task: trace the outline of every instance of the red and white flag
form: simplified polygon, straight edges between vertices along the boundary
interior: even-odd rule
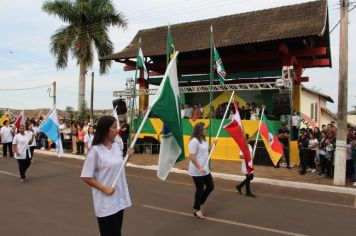
[[[253,171],[253,164],[251,154],[246,141],[243,130],[241,120],[238,109],[238,106],[234,99],[235,114],[231,122],[224,127],[224,128],[230,135],[235,141],[238,145],[244,156],[244,161],[248,175],[250,175]]]
[[[21,125],[25,125],[24,110],[22,110],[20,114],[14,124],[17,129],[18,131],[20,126]]]

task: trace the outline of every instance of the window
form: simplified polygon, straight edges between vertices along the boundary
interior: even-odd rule
[[[314,108],[315,108],[314,115],[314,121],[317,122],[318,122],[318,103],[315,103]]]
[[[314,117],[314,110],[315,112],[314,107],[314,103],[311,103],[311,107],[310,118],[313,119]]]

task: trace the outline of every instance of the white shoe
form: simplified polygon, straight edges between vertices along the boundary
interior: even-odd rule
[[[316,169],[312,169],[311,172],[311,173],[315,173],[316,171]]]
[[[41,150],[45,150],[44,146],[43,148],[42,146]]]
[[[353,182],[353,186],[356,187],[356,182]]]
[[[311,168],[307,168],[306,171],[311,171],[312,169]]]

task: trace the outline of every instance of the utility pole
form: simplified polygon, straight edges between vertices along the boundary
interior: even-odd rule
[[[56,104],[56,81],[53,81],[52,86],[53,84],[53,106],[57,105]]]
[[[93,124],[93,109],[94,93],[94,72],[92,72],[91,88],[91,95],[90,110],[90,123]]]
[[[349,0],[340,0],[340,38],[339,61],[339,79],[338,100],[337,129],[335,158],[334,180],[333,181],[333,185],[345,186],[346,178],[346,139],[347,119],[347,115],[348,75],[348,14]]]

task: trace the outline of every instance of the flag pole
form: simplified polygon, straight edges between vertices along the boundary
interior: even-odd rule
[[[139,38],[138,46],[137,51],[136,63],[135,68],[135,74],[133,88],[133,94],[131,107],[130,122],[130,129],[129,136],[127,140],[127,145],[130,145],[131,141],[131,135],[133,128],[134,116],[135,108],[136,90],[137,73],[138,69],[138,65],[137,61],[139,56],[139,52],[141,45],[141,38]]]
[[[213,33],[213,29],[212,24],[210,30],[211,30],[210,41],[210,98],[209,100],[210,104],[209,121],[209,147],[211,144],[212,124],[212,103],[213,97],[212,90],[212,86],[214,74],[213,69],[213,46],[214,42]]]
[[[135,134],[134,138],[130,145],[130,148],[133,148],[143,127],[147,119],[149,114],[151,111],[152,107],[150,105],[136,133]],[[117,175],[116,176],[113,183],[111,187],[114,188],[119,178],[119,177],[129,158],[129,154],[127,153],[124,160],[123,159],[123,164],[121,165]]]
[[[258,138],[259,138],[260,130],[263,118],[264,112],[264,107],[261,112],[261,116],[259,124],[256,138],[254,146],[252,156],[252,160],[254,157],[257,146]]]
[[[229,100],[228,105],[226,109],[222,120],[220,126],[216,135],[215,140],[217,140],[221,131],[222,127],[228,111],[229,109],[229,107],[234,96],[235,91],[233,91]],[[208,159],[205,165],[204,169],[206,169],[208,165],[213,152],[216,145],[214,142],[213,144],[210,151]]]
[[[166,47],[167,45],[166,50],[166,67],[168,67],[170,57],[169,59],[170,56],[169,53],[169,36],[170,30],[170,26],[168,23],[167,36],[167,43]]]

